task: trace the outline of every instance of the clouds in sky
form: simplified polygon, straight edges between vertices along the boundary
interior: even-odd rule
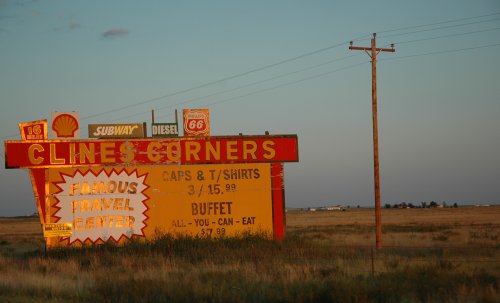
[[[124,28],[113,28],[106,31],[101,34],[101,37],[105,39],[111,39],[128,35],[129,34],[129,30]]]
[[[81,27],[81,24],[78,22],[74,21],[70,21],[68,25],[68,28],[71,29],[76,29]]]
[[[76,30],[82,28],[81,24],[79,22],[75,21],[71,20],[73,21],[69,21],[66,25],[58,27],[56,27],[52,30],[55,32],[64,32]]]

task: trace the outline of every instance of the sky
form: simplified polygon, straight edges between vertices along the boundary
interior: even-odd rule
[[[20,140],[18,123],[51,118],[51,111],[79,111],[82,125],[96,123],[151,122],[151,110],[155,110],[156,121],[173,122],[175,108],[210,108],[212,135],[259,134],[298,134],[300,162],[285,164],[286,206],[306,207],[338,204],[367,207],[374,205],[370,58],[364,51],[349,51],[349,40],[357,46],[370,46],[371,33],[377,33],[377,47],[389,47],[393,42],[396,52],[378,53],[377,72],[381,196],[381,205],[404,202],[417,204],[433,201],[454,204],[500,204],[500,2],[496,0],[346,1],[61,1],[22,1],[0,0],[0,137],[4,140]],[[0,172],[0,216],[28,215],[37,211],[28,170],[2,168]],[[3,143],[0,155],[5,158]]]

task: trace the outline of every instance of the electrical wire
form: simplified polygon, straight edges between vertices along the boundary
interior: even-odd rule
[[[244,72],[220,79],[208,82],[204,84],[182,90],[150,99],[137,103],[117,108],[96,114],[84,117],[81,119],[83,120],[107,114],[156,101],[166,98],[171,97],[202,88],[244,76],[261,71],[287,63],[306,57],[314,55],[346,44],[348,42],[343,42],[323,48],[315,50],[293,57],[270,64]],[[399,31],[426,27],[459,22],[469,20],[477,19],[500,15],[500,12],[470,17],[454,19],[438,22],[399,28],[381,31],[378,33],[386,33]],[[399,36],[412,34],[420,32],[427,32],[447,28],[470,25],[498,20],[498,18],[493,19],[471,22],[464,24],[459,24],[428,29],[392,35],[383,37]],[[165,108],[170,108],[179,105],[189,103],[194,101],[193,99],[177,103]],[[363,41],[365,37],[369,37],[371,35],[364,35],[352,40],[353,41]],[[217,95],[220,93],[215,93],[208,96]],[[253,83],[248,86],[254,85]]]
[[[361,63],[355,64],[323,73],[315,75],[305,78],[289,82],[263,89],[251,92],[238,96],[229,98],[206,104],[203,106],[209,106],[227,102],[258,94],[264,92],[273,90],[306,81],[325,76],[332,74],[336,72],[342,71],[353,68],[366,63],[365,61]],[[449,53],[458,52],[489,47],[493,47],[500,46],[500,43],[496,44],[492,44],[473,47],[456,49],[441,51],[432,52],[392,58],[379,59],[379,61],[385,61],[402,59],[421,56],[433,55]],[[178,103],[175,105],[179,105],[195,101],[196,100],[204,98],[202,97]],[[157,116],[160,117],[172,116],[171,114],[169,115]]]
[[[132,104],[116,108],[91,115],[81,118],[84,120],[96,117],[142,105],[202,88],[258,72],[310,56],[345,45],[349,42],[343,42],[335,44],[276,62],[243,72],[199,85]],[[500,15],[500,12],[477,16],[456,19],[426,24],[399,28],[381,31],[378,33],[387,33],[439,25]],[[383,38],[396,36],[409,35],[421,32],[426,32],[448,28],[488,22],[498,20],[498,18],[492,19],[438,27],[384,36]],[[265,79],[235,88],[211,94],[207,96],[217,95],[256,85],[282,77],[315,68],[324,64],[320,64],[315,66]],[[383,59],[381,60],[394,60],[413,57],[438,54],[461,51],[492,46],[497,46],[495,43],[491,45],[483,46],[452,50],[441,51],[393,58]],[[253,92],[242,96],[234,97],[237,98],[285,86],[320,77],[336,71],[333,71],[325,73],[290,82],[270,88]],[[497,28],[464,33],[439,36],[442,37],[449,37],[469,34],[497,30]],[[416,42],[437,39],[438,37],[432,37],[399,42],[399,44]],[[195,99],[185,101],[162,108],[172,107],[178,105],[193,102]],[[355,41],[362,41],[366,37],[371,35],[364,35],[352,40]],[[18,135],[9,135],[0,138],[4,140]],[[227,98],[222,102],[227,102]],[[207,97],[205,96],[196,99]]]
[[[419,30],[417,31],[406,32],[397,34],[387,35],[382,35],[381,38],[386,38],[413,34],[425,32],[434,31],[438,30],[451,28],[464,26],[476,24],[483,23],[500,20],[500,18],[494,18],[496,19],[486,20],[480,21],[462,24],[445,26],[435,28]]]
[[[246,97],[269,91],[288,86],[307,81],[314,79],[332,74],[338,72],[343,71],[362,65],[369,63],[367,61],[347,66],[330,71],[319,74],[296,80],[270,87],[256,91],[250,92],[246,94],[221,100],[206,104],[203,106],[209,106],[227,102],[232,101]]]
[[[273,90],[306,81],[318,78],[337,72],[349,69],[367,63],[365,62],[356,64],[308,77],[274,86],[233,97],[221,100],[204,105],[207,106],[214,105],[231,101],[254,95],[264,92]],[[218,95],[259,84],[266,82],[289,75],[321,66],[325,65],[329,63],[341,60],[353,56],[347,56],[341,58],[332,60],[313,66],[298,70],[255,82],[235,88],[192,99],[160,108],[161,109],[168,108],[193,102],[197,100],[206,98],[211,96]],[[500,43],[496,44],[492,44],[480,46],[465,48],[417,54],[392,58],[379,59],[379,61],[383,61],[396,60],[414,57],[433,55],[456,52],[464,51],[483,48],[500,46]],[[16,134],[7,136],[1,138],[4,139],[16,136],[18,135]],[[157,117],[173,116],[171,115],[161,115]],[[137,113],[126,117],[130,117],[138,115]],[[5,157],[0,154],[3,159]],[[124,119],[123,117],[119,119]]]
[[[183,101],[157,108],[154,110],[158,110],[177,107],[176,106],[188,104],[196,101],[224,94],[246,88],[254,86],[288,76],[320,67],[336,62],[340,61],[360,55],[361,54],[354,54],[356,55],[351,55],[326,61],[319,64],[290,72],[285,73],[277,75],[272,77],[257,81],[234,88],[221,91]],[[112,120],[113,121],[130,118],[136,116],[146,114],[149,112],[141,112],[122,117],[118,119]],[[157,117],[162,117],[161,115]]]
[[[405,44],[419,42],[431,40],[446,38],[461,36],[491,31],[500,30],[500,27],[495,27],[497,28],[492,28],[474,31],[462,33],[458,33],[446,35],[437,36],[428,38],[417,39],[404,41],[395,42],[394,44],[401,45],[401,44]]]
[[[281,78],[290,75],[309,70],[348,58],[353,56],[347,56],[340,58],[327,61],[323,63],[291,72],[279,75],[234,88],[194,98],[184,101],[158,108],[159,109],[173,108],[177,106],[191,103],[199,100],[204,99],[253,86]],[[396,42],[397,45],[404,44],[450,37],[467,35],[472,34],[497,30],[499,31],[500,27],[493,28],[462,33],[438,36],[427,38]],[[481,46],[475,47],[441,51],[437,52],[418,54],[408,56],[384,59],[379,61],[390,60],[396,60],[399,58],[406,58],[429,55],[463,51],[490,46],[496,46],[496,44],[491,45]],[[205,105],[205,106],[212,105],[229,101],[260,93],[264,91],[276,89],[283,86],[287,86],[295,83],[296,81],[291,82],[293,83],[287,83],[266,89],[261,90],[216,102]],[[143,113],[138,113],[116,119],[114,121],[141,115],[148,112],[141,112]],[[309,77],[298,81],[300,82],[309,80]],[[326,74],[332,73],[330,72],[318,75],[320,77]],[[171,115],[160,115],[159,117],[173,116]],[[311,77],[316,79],[316,76]]]
[[[413,26],[403,27],[381,31],[377,32],[380,33],[386,33],[398,31],[411,29],[425,27],[443,24],[458,22],[468,20],[483,18],[493,16],[500,15],[500,12],[496,12],[494,13],[488,14],[470,17],[461,18],[457,19],[453,19],[445,21],[438,22],[420,25]]]
[[[450,53],[465,51],[483,48],[490,47],[495,47],[500,46],[500,42],[495,44],[483,45],[479,46],[464,48],[457,49],[453,49],[441,51],[430,52],[426,53],[416,54],[404,56],[389,58],[380,59],[379,61],[388,61],[397,60],[416,57],[423,56],[434,55]]]
[[[116,108],[88,116],[82,117],[82,120],[84,120],[123,110],[142,105],[165,98],[196,90],[202,88],[237,78],[268,69],[274,67],[306,57],[310,56],[329,50],[342,46],[347,44],[349,42],[343,42],[332,45],[312,51],[293,57],[260,67],[244,72],[236,74],[189,88],[171,93],[136,103]]]

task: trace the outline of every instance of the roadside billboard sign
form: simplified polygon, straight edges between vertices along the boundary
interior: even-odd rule
[[[261,136],[231,136],[200,138],[131,139],[16,141],[5,141],[6,159],[6,168],[29,168],[41,223],[44,227],[47,247],[90,245],[112,241],[120,243],[133,238],[151,239],[160,233],[198,237],[238,236],[248,233],[267,235],[272,238],[280,239],[284,238],[284,205],[283,162],[298,162],[297,135]]]
[[[22,140],[4,141],[5,168],[28,168],[47,248],[101,244],[109,241],[120,244],[132,239],[153,239],[162,234],[197,237],[232,237],[249,234],[258,234],[277,239],[283,239],[285,230],[284,173],[284,162],[298,162],[298,135],[213,136],[209,137],[135,138],[146,134],[144,124],[96,124],[89,126],[89,136],[92,131],[97,139],[68,139],[50,140],[42,136],[46,123],[42,120],[20,124]],[[133,132],[142,127],[143,133],[138,134]]]

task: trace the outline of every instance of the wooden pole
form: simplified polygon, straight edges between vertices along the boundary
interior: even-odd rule
[[[349,49],[352,50],[363,50],[371,57],[372,69],[372,114],[373,136],[373,146],[374,168],[374,180],[375,202],[375,212],[376,234],[376,247],[379,251],[382,247],[382,224],[380,200],[380,178],[379,159],[378,136],[378,121],[377,98],[377,80],[376,76],[377,72],[376,70],[377,54],[380,52],[395,52],[395,48],[376,48],[376,34],[374,33],[371,42],[371,47],[361,47],[353,46],[351,41]]]
[[[375,213],[376,231],[376,245],[377,249],[382,249],[382,230],[381,217],[380,194],[380,180],[379,159],[378,136],[378,119],[377,96],[376,59],[377,55],[376,46],[375,33],[371,43],[372,51],[371,49],[372,59],[372,112],[373,134],[373,146],[374,168]]]

